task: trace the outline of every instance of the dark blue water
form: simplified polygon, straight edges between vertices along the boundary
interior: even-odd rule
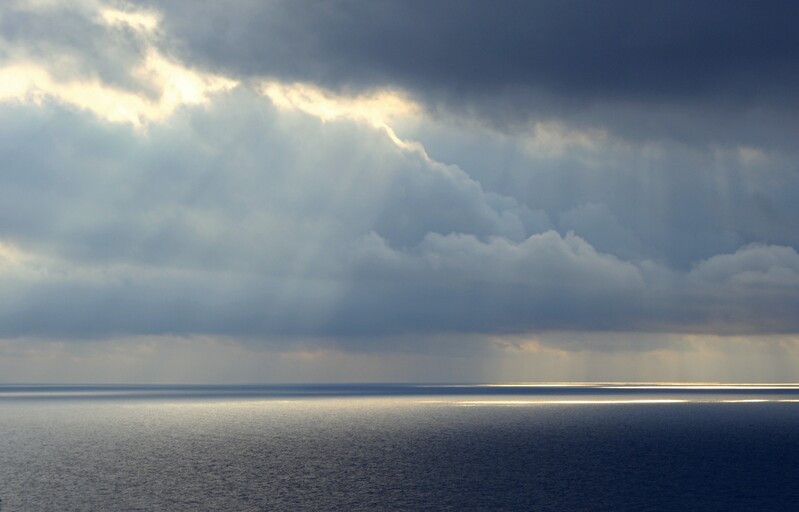
[[[793,387],[744,389],[698,389],[609,387],[459,387],[383,385],[373,386],[102,387],[0,386],[0,495],[3,511],[80,510],[536,510],[548,511],[619,510],[768,510],[791,511],[799,507],[799,390]]]

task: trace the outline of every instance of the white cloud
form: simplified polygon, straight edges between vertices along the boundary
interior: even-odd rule
[[[138,11],[122,10],[111,8],[102,8],[99,14],[99,18],[105,23],[111,26],[122,26],[129,27],[139,32],[150,33],[158,29],[162,18],[158,12],[146,10]]]
[[[163,121],[182,105],[200,104],[208,101],[209,95],[236,87],[237,81],[218,75],[193,69],[166,56],[159,47],[159,39],[155,32],[159,23],[159,15],[153,11],[117,10],[96,5],[96,22],[106,25],[113,31],[119,31],[127,27],[134,29],[136,35],[119,34],[123,47],[125,39],[133,37],[127,44],[132,50],[137,44],[142,47],[138,60],[112,63],[91,63],[85,73],[64,74],[64,68],[73,67],[84,57],[55,46],[50,48],[51,54],[37,55],[39,41],[31,40],[12,45],[6,42],[11,57],[0,68],[0,101],[30,102],[39,105],[50,99],[90,111],[106,121],[128,123],[140,128],[150,121]],[[90,67],[97,64],[127,67],[130,78],[137,80],[139,89],[125,88],[102,80]],[[65,4],[57,3],[51,7],[65,8]],[[129,58],[137,56],[135,50]],[[112,53],[109,58],[117,57]]]

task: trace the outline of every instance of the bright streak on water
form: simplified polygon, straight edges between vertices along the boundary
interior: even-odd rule
[[[566,405],[627,404],[653,404],[664,403],[662,404],[685,403],[690,400],[672,399],[647,399],[635,400],[539,400],[534,401],[526,400],[482,400],[458,401],[450,402],[456,405],[469,406],[487,406],[496,405],[505,406],[528,405]]]
[[[683,390],[777,390],[799,390],[799,386],[795,385],[673,385],[651,385],[647,386],[627,385],[605,386],[597,386],[601,389],[618,389],[641,390],[656,390],[660,389]]]
[[[771,400],[763,399],[742,399],[738,400],[720,400],[720,402],[725,403],[758,403],[771,402]],[[772,402],[780,402],[776,400]]]

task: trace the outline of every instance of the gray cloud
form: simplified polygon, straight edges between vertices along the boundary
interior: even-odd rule
[[[588,206],[564,215],[576,235],[541,230],[540,219],[513,200],[489,194],[457,167],[443,166],[397,146],[380,131],[349,121],[323,123],[304,114],[278,112],[264,99],[242,89],[216,98],[209,108],[188,108],[143,134],[58,107],[4,107],[3,117],[15,121],[2,138],[6,165],[1,181],[7,198],[0,213],[1,237],[12,242],[25,256],[4,262],[1,335],[82,338],[128,335],[205,334],[268,339],[334,339],[340,345],[361,350],[400,335],[421,340],[439,333],[520,333],[539,330],[628,330],[666,332],[791,332],[799,328],[792,312],[799,303],[799,286],[784,276],[797,276],[799,257],[790,247],[753,246],[705,260],[686,273],[644,260],[626,260],[600,251],[580,236],[581,229],[611,243],[601,224],[613,221],[604,208]],[[590,216],[601,226],[580,224]],[[402,205],[413,205],[405,216]]]
[[[788,289],[799,284],[799,255],[793,248],[785,247],[749,245],[732,254],[718,255],[700,263],[691,271],[691,276],[704,282],[717,283],[748,288],[759,287],[771,288],[775,287]]]
[[[413,152],[400,151],[383,133],[351,122],[324,124],[306,115],[279,115],[265,99],[240,89],[230,97],[218,99],[211,109],[186,109],[162,126],[152,126],[146,135],[121,126],[108,125],[55,105],[45,108],[4,106],[4,117],[9,120],[0,150],[5,157],[0,233],[31,258],[9,268],[6,283],[15,291],[3,323],[7,335],[35,334],[81,336],[122,333],[205,332],[236,334],[324,335],[325,316],[350,278],[351,244],[376,228],[392,243],[415,245],[429,232],[470,230],[480,236],[504,235],[523,240],[528,232],[524,217],[537,218],[513,200],[494,197],[458,169],[430,162]],[[413,213],[403,214],[401,202],[413,203]]]
[[[188,60],[243,77],[270,76],[281,79],[309,81],[340,90],[363,90],[387,86],[408,89],[431,109],[469,116],[474,114],[499,126],[513,125],[530,117],[563,119],[571,123],[605,127],[630,139],[671,139],[685,142],[792,146],[789,128],[797,123],[799,76],[796,57],[799,8],[791,1],[763,3],[746,0],[719,3],[610,1],[563,4],[555,1],[468,2],[340,1],[280,1],[274,2],[241,1],[233,8],[213,2],[152,2],[166,13],[165,24],[175,41],[175,50]]]
[[[538,129],[533,126],[514,134],[504,134],[479,126],[459,126],[437,121],[419,127],[407,126],[399,130],[402,135],[422,141],[433,158],[459,165],[488,191],[511,197],[531,209],[545,211],[553,227],[564,233],[572,229],[600,250],[625,259],[652,259],[681,270],[688,270],[696,262],[720,253],[734,252],[741,246],[756,243],[796,247],[799,241],[795,218],[799,218],[799,204],[794,198],[799,186],[796,155],[742,146],[734,148],[718,147],[701,148],[681,143],[634,144],[603,132],[575,131],[558,124]]]

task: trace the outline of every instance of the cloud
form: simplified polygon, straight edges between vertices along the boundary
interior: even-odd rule
[[[790,288],[799,285],[799,254],[791,247],[750,245],[740,249],[733,254],[717,255],[699,263],[691,272],[691,277],[705,282],[716,283],[739,287],[752,288],[757,287],[764,288]]]
[[[5,196],[0,216],[2,234],[25,263],[7,267],[6,282],[15,283],[18,299],[7,314],[6,333],[21,335],[27,331],[88,337],[107,331],[214,331],[302,333],[323,321],[312,318],[323,313],[347,279],[352,242],[376,228],[391,242],[415,244],[431,231],[471,230],[482,235],[509,233],[525,237],[524,209],[512,200],[492,198],[460,170],[423,159],[417,152],[399,147],[382,131],[350,121],[323,123],[308,115],[282,114],[256,93],[239,90],[204,107],[180,111],[165,124],[149,126],[145,134],[124,125],[111,126],[56,105],[4,106],[4,117],[16,120],[6,126],[2,151],[8,164],[2,178]],[[26,283],[17,279],[43,267],[45,276]],[[413,202],[413,214],[402,214],[402,201]],[[274,320],[268,311],[289,310]],[[308,137],[316,143],[311,149],[305,142]]]
[[[280,111],[255,93],[239,90],[202,108],[184,110],[144,134],[121,125],[112,130],[88,116],[55,107],[5,106],[4,118],[16,120],[4,137],[8,165],[3,176],[2,234],[8,241],[4,280],[16,297],[5,311],[4,334],[86,337],[120,334],[209,333],[234,336],[309,336],[354,338],[354,346],[399,333],[514,332],[555,328],[666,330],[702,329],[717,317],[683,311],[712,299],[728,280],[710,279],[719,262],[742,255],[718,256],[698,265],[680,290],[680,275],[651,262],[631,262],[600,252],[580,236],[543,230],[534,215],[512,200],[489,194],[456,167],[439,164],[397,144],[383,131],[348,120],[323,122],[309,115]],[[760,310],[759,303],[771,304],[762,296],[752,304],[741,298],[719,304],[723,311]],[[733,329],[770,328],[774,315],[765,312],[763,322]],[[682,307],[657,308],[671,301],[686,301]],[[763,268],[735,267],[737,276]],[[783,318],[780,329],[793,328],[793,322]],[[789,248],[769,248],[795,255]]]
[[[767,102],[743,93],[760,65],[746,55],[738,72],[725,60],[705,71],[698,55],[679,65],[699,73],[699,86],[648,67],[636,49],[612,38],[603,50],[588,44],[612,28],[641,27],[629,37],[651,51],[663,42],[666,62],[675,62],[675,44],[690,40],[688,29],[718,8],[701,7],[687,20],[673,14],[674,34],[648,34],[673,7],[635,7],[618,22],[603,14],[581,34],[578,14],[550,9],[550,4],[461,5],[457,23],[445,22],[441,6],[420,6],[416,15],[399,3],[383,2],[348,11],[337,4],[318,5],[301,17],[305,4],[246,2],[224,9],[209,2],[189,26],[181,2],[142,11],[114,3],[72,8],[59,1],[27,10],[14,3],[1,17],[2,51],[11,57],[0,69],[0,158],[0,338],[71,340],[139,338],[222,339],[281,351],[422,352],[433,345],[459,355],[478,351],[490,339],[538,339],[521,347],[558,346],[573,353],[622,332],[629,336],[616,348],[668,346],[671,334],[751,335],[798,332],[799,280],[795,155],[789,147],[758,146],[754,130],[737,137],[738,124],[717,145],[707,128],[731,113],[738,121],[762,108],[770,131],[782,128]],[[629,134],[654,110],[658,134],[690,124],[704,138],[699,145],[678,137],[637,138]],[[747,6],[731,5],[700,49],[728,39],[727,24],[743,20]],[[520,93],[518,130],[497,129],[502,101]],[[713,116],[691,107],[712,93],[743,101],[732,110],[708,100]],[[792,70],[779,51],[767,45],[751,50],[773,58],[764,71]],[[557,63],[535,48],[527,69],[520,55],[540,39],[543,48],[563,48]],[[545,119],[535,119],[541,98],[556,98]],[[485,31],[487,58],[474,46],[472,34]],[[608,77],[588,60],[606,53]],[[664,124],[671,104],[680,119],[676,125]],[[773,100],[792,109],[782,88]],[[494,28],[508,21],[507,41]],[[523,18],[539,28],[522,34]],[[761,43],[768,35],[761,31],[746,36]],[[607,112],[617,112],[621,124],[613,125]],[[378,48],[378,35],[395,43]],[[363,48],[348,55],[356,37]],[[251,33],[239,16],[260,29]],[[533,14],[550,14],[547,24]]]
[[[39,103],[52,99],[86,109],[109,121],[123,121],[139,126],[148,121],[164,119],[181,105],[204,103],[212,93],[232,88],[237,82],[223,77],[190,69],[165,56],[158,47],[160,18],[157,13],[148,11],[125,11],[94,5],[95,11],[86,6],[53,4],[43,13],[30,6],[13,5],[0,12],[0,49],[5,49],[8,55],[0,69],[0,100],[32,101]]]
[[[587,137],[591,144],[578,144],[565,132],[554,129],[545,131],[556,143],[530,143],[540,137],[542,131],[535,123],[511,134],[504,134],[479,125],[430,120],[398,123],[396,130],[400,136],[422,141],[431,158],[458,165],[488,191],[513,198],[532,210],[545,212],[553,228],[573,230],[603,251],[625,259],[652,259],[686,271],[696,262],[719,253],[733,252],[742,246],[752,243],[794,246],[799,242],[794,220],[799,213],[792,191],[799,187],[799,177],[795,171],[795,157],[785,153],[755,150],[743,146],[698,148],[692,145],[673,142],[635,144],[608,134]],[[550,146],[568,148],[561,153],[548,150]]]
[[[497,126],[514,126],[529,119],[559,119],[571,125],[607,129],[631,139],[677,140],[701,144],[746,141],[752,145],[791,147],[790,128],[797,118],[796,94],[799,78],[794,49],[799,42],[794,27],[799,19],[799,9],[790,1],[772,2],[768,8],[747,0],[708,5],[685,2],[642,3],[626,0],[575,3],[564,9],[558,1],[506,2],[495,6],[472,0],[452,5],[388,0],[368,3],[346,0],[325,3],[282,1],[269,2],[241,1],[234,10],[211,2],[150,2],[164,11],[164,23],[174,40],[174,48],[186,59],[241,78],[267,76],[277,80],[311,82],[331,89],[365,91],[384,87],[405,89],[434,112],[478,117]]]
[[[622,225],[610,209],[604,204],[589,203],[560,213],[559,225],[564,231],[579,232],[599,250],[616,254],[630,259],[634,259],[643,253],[641,243],[636,237],[632,230]]]

